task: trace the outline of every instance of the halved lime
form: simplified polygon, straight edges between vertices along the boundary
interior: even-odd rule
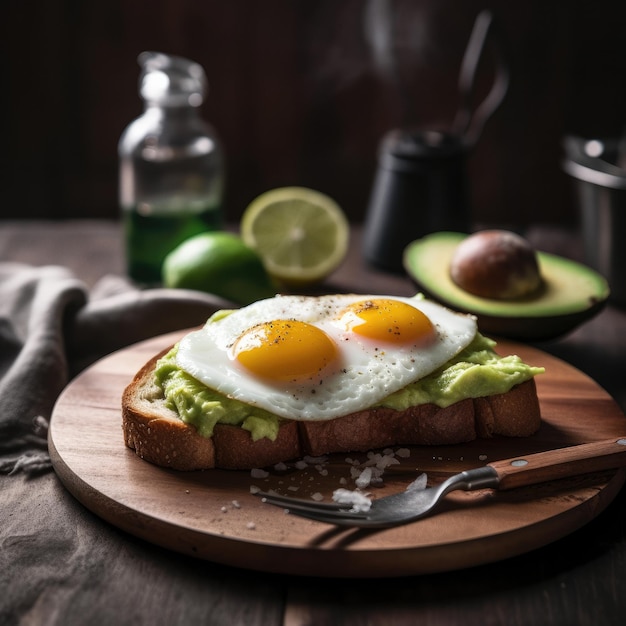
[[[320,282],[337,268],[346,257],[349,240],[349,225],[344,212],[332,198],[320,192],[302,187],[284,187],[267,191],[255,199],[245,210],[241,222],[241,234],[244,242],[260,255],[269,274],[286,286],[300,287]]]

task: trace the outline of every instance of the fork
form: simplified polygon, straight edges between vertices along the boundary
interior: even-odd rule
[[[266,503],[281,507],[294,515],[328,524],[364,528],[384,528],[406,524],[430,514],[447,493],[456,490],[472,491],[482,489],[504,490],[605,470],[626,466],[626,437],[566,447],[493,462],[484,466],[464,471],[452,476],[436,487],[418,488],[409,487],[404,491],[372,501],[368,511],[347,503],[328,503],[314,502],[268,492],[256,493]]]

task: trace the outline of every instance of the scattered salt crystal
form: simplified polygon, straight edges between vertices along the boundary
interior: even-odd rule
[[[311,498],[316,501],[320,501],[323,500],[323,496],[321,493],[317,492],[313,494],[312,493]]]
[[[224,513],[228,511],[227,507],[226,506],[222,506],[220,510]]]
[[[407,486],[405,491],[411,491],[424,490],[427,485],[427,477],[426,473],[422,473],[421,475],[417,477],[414,481]]]
[[[368,456],[368,460],[363,463],[363,466],[367,467],[368,466],[374,466],[378,464],[381,458],[381,454],[375,454],[369,453]]]
[[[409,448],[400,448],[395,451],[391,448],[385,448],[382,452],[368,451],[366,460],[362,462],[351,457],[344,458],[350,470],[350,478],[354,480],[358,489],[362,489],[370,485],[382,483],[384,471],[390,466],[400,464],[398,458],[407,458],[411,455]],[[328,476],[329,472],[325,465],[329,461],[327,456],[306,456],[292,464],[296,469],[303,470],[312,465],[321,476]],[[269,472],[263,469],[257,468],[251,470],[251,477],[256,478],[265,478],[269,477]],[[284,463],[280,462],[274,465],[274,471],[285,471],[289,467]],[[256,493],[262,491],[258,486],[250,486],[250,493]],[[320,500],[324,498],[320,493],[316,493],[311,496],[314,500]],[[340,485],[347,485],[348,481],[344,476],[339,479]],[[287,487],[291,491],[298,491],[300,487]],[[309,481],[313,481],[314,477],[309,477]],[[233,504],[238,508],[240,506]]]
[[[238,509],[242,507],[241,506],[240,504],[237,500],[233,500],[232,503],[233,506]]]
[[[290,491],[294,491],[295,492],[299,490],[299,487],[294,485],[293,485],[286,488]]]
[[[256,524],[253,522],[251,521],[246,524],[247,529],[253,530],[256,528]]]
[[[340,504],[351,504],[351,511],[356,512],[366,512],[370,510],[372,502],[366,495],[359,491],[353,491],[345,489],[338,489],[333,492],[332,500]]]
[[[390,466],[400,464],[400,461],[391,455],[385,455],[378,460],[376,467],[380,469],[385,469]]]
[[[483,454],[482,454],[480,455],[479,456],[479,460],[483,461],[488,459],[487,455]]]
[[[366,467],[361,473],[355,481],[357,487],[362,488],[367,487],[371,483],[372,475],[372,471],[371,467]]]

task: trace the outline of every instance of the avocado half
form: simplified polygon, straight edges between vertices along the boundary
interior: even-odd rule
[[[609,295],[609,287],[605,278],[590,268],[568,259],[537,250],[537,258],[544,285],[537,294],[517,300],[500,300],[478,297],[458,287],[451,279],[449,269],[456,247],[469,235],[455,232],[436,232],[411,243],[404,249],[403,262],[408,274],[424,294],[455,310],[476,315],[480,332],[523,341],[544,341],[562,336],[596,315],[605,305]]]

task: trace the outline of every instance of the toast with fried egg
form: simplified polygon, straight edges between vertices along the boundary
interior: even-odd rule
[[[387,400],[405,391],[404,381],[394,382],[399,375],[409,376],[409,386],[443,371],[464,366],[463,351],[475,339],[476,331],[463,315],[460,320],[422,300],[370,296],[335,297],[334,301],[301,297],[291,300],[285,297],[264,306],[270,310],[259,318],[245,311],[229,319],[230,311],[213,317],[202,330],[186,335],[179,344],[153,357],[141,369],[124,391],[122,402],[124,443],[146,461],[176,470],[225,469],[255,469],[308,456],[364,451],[398,445],[451,445],[494,436],[527,437],[537,431],[542,421],[534,377],[542,368],[533,368],[530,376],[499,393],[474,393],[462,394],[444,406],[426,400],[405,406]],[[263,378],[257,396],[253,395],[258,381],[252,383],[251,403],[268,402],[262,412],[275,407],[278,417],[269,411],[277,426],[270,436],[255,436],[240,423],[213,423],[208,430],[185,418],[185,403],[174,404],[165,392],[166,387],[156,374],[164,361],[170,370],[173,362],[182,363],[185,376],[212,392],[221,385],[220,368],[241,379],[232,387],[215,391],[229,397],[238,394],[251,375]],[[351,345],[352,353],[327,355],[316,343],[316,335],[305,334],[306,342],[296,331],[296,317],[318,325],[331,335],[336,332],[318,321],[328,315],[332,308],[332,325],[349,314],[351,326],[340,322],[341,331],[333,341]],[[305,345],[289,365],[300,369],[303,359],[313,372],[300,372],[299,377],[311,377],[310,389],[300,380],[284,380],[282,360],[273,371],[274,350],[284,351],[291,339]],[[364,376],[368,357],[377,361],[365,383],[387,375],[379,360],[385,357],[390,368],[405,359],[400,370],[392,370],[387,384],[371,399],[361,400],[363,384],[357,378]],[[241,371],[231,373],[229,362],[236,359],[236,346],[248,329],[255,329],[254,341],[242,343],[261,353],[233,366]],[[364,318],[371,326],[354,335],[354,316]],[[221,341],[230,356],[222,360],[211,349]],[[381,319],[393,329],[393,340],[380,334]],[[334,398],[341,386],[358,388],[358,393],[344,391],[340,402]],[[277,306],[288,321],[282,325],[275,323]],[[266,325],[272,328],[259,340],[258,330]],[[195,341],[199,341],[203,354],[195,359]],[[303,313],[295,315],[291,308],[300,306]],[[421,368],[418,372],[405,373],[413,366]],[[303,388],[316,395],[301,396]],[[361,355],[361,343],[370,354]],[[260,364],[258,372],[254,372],[255,358]],[[421,314],[416,318],[411,308],[417,308]],[[458,344],[456,334],[467,336]],[[270,399],[265,398],[264,388],[268,387]],[[333,376],[341,378],[333,388]],[[240,394],[235,402],[247,402]],[[357,363],[351,371],[351,360]]]
[[[404,411],[386,408],[373,408],[326,421],[304,422],[284,420],[274,441],[264,437],[254,442],[248,431],[235,425],[217,424],[211,438],[200,435],[194,426],[184,423],[175,411],[167,406],[162,390],[155,382],[154,371],[158,358],[162,355],[157,355],[140,370],[125,391],[122,399],[124,440],[127,446],[143,459],[156,465],[184,471],[218,468],[225,469],[253,469],[301,458],[307,455],[316,456],[338,452],[362,452],[395,445],[452,445],[495,436],[520,437],[530,436],[538,430],[541,420],[535,382],[533,378],[514,387],[508,392],[488,397],[463,400],[445,408],[440,408],[433,404],[420,405]]]

